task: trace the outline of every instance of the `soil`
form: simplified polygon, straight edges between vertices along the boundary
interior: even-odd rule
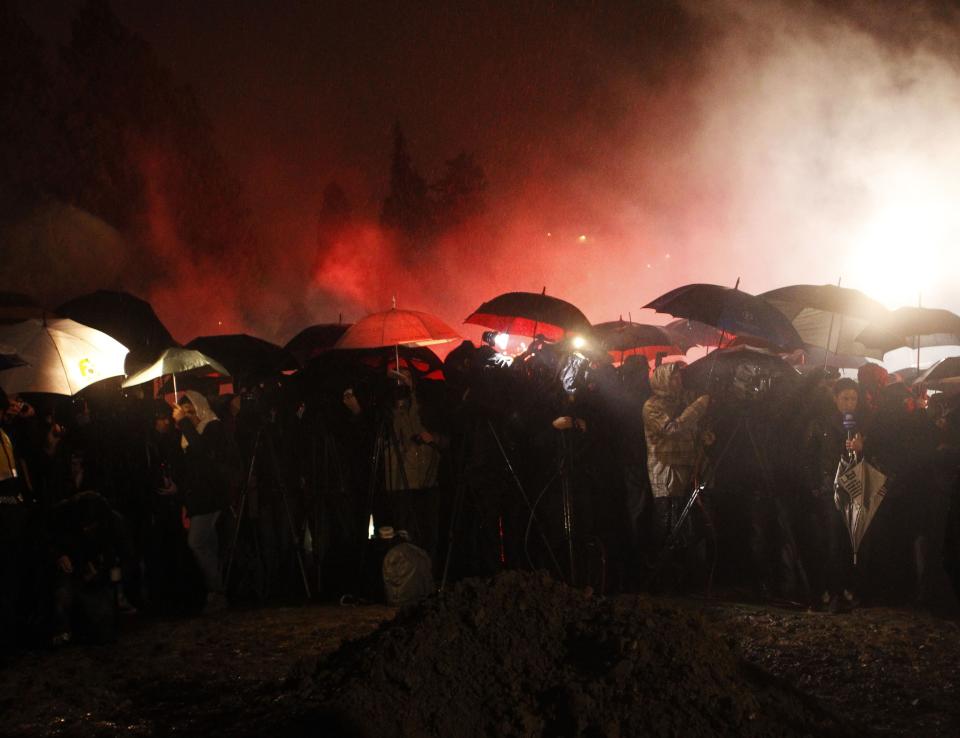
[[[469,580],[411,610],[398,613],[386,607],[307,606],[233,610],[186,620],[129,617],[117,644],[30,651],[0,670],[0,734],[29,736],[300,735],[466,736],[803,735],[960,736],[960,698],[957,691],[960,625],[956,619],[906,609],[862,608],[844,616],[746,604],[633,596],[600,599],[532,574],[511,573],[492,580]]]

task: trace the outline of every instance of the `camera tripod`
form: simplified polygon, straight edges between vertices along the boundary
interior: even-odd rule
[[[552,564],[558,575],[562,578],[561,568],[546,537],[542,526],[536,516],[535,505],[531,502],[528,494],[492,421],[488,418],[477,420],[468,430],[461,444],[459,457],[455,466],[457,473],[455,493],[448,530],[446,555],[439,590],[444,591],[449,574],[449,569],[455,542],[455,533],[457,521],[461,512],[466,494],[465,470],[467,450],[479,434],[488,432],[494,441],[500,456],[512,482],[517,488],[524,503],[530,513],[524,541],[524,548],[528,563],[531,569],[535,568],[529,554],[526,543],[533,523],[537,523],[538,531]],[[498,532],[500,540],[501,560],[505,557],[502,524]],[[548,488],[556,478],[556,473],[547,484]]]
[[[760,475],[760,485],[769,500],[776,500],[776,485],[767,454],[758,442],[753,420],[747,412],[741,412],[718,455],[700,477],[694,479],[693,489],[684,506],[680,515],[663,545],[654,568],[654,577],[658,576],[672,554],[681,548],[684,526],[694,506],[698,502],[703,491],[714,484],[716,477],[735,441],[742,436],[746,438],[755,463]],[[713,521],[708,511],[703,509],[707,526],[712,535],[713,555],[708,581],[707,592],[711,591],[717,562],[716,533]],[[784,544],[797,552],[796,542],[789,524],[779,526],[785,537]],[[796,556],[797,572],[804,588],[809,590],[809,584],[804,568]]]
[[[301,538],[294,523],[288,500],[286,485],[284,481],[271,430],[273,420],[261,422],[258,426],[245,480],[241,492],[232,539],[232,543],[224,578],[224,586],[228,585],[237,550],[239,536],[248,502],[249,493],[253,482],[259,456],[265,449],[271,463],[276,490],[279,494],[287,526],[296,555],[305,595],[309,600],[311,592],[301,551]],[[262,551],[256,526],[252,525],[253,544],[258,562],[263,566]]]

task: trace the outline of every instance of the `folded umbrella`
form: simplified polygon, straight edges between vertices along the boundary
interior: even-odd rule
[[[0,326],[0,342],[12,349],[26,365],[9,368],[0,373],[0,385],[9,394],[28,392],[50,393],[71,396],[93,383],[110,377],[124,375],[124,360],[129,350],[113,338],[100,331],[67,319],[31,320]]]

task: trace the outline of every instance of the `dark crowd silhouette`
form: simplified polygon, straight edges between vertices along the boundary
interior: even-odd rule
[[[324,352],[297,373],[256,380],[226,395],[208,378],[180,377],[180,392],[156,384],[123,390],[117,381],[101,382],[71,398],[48,395],[1,396],[3,454],[0,458],[0,624],[5,654],[41,644],[112,641],[127,613],[190,617],[228,607],[299,601],[403,602],[405,582],[415,576],[417,597],[464,577],[493,575],[504,569],[545,569],[561,580],[605,594],[626,592],[693,593],[777,602],[837,613],[877,604],[954,609],[960,580],[960,508],[957,501],[960,417],[950,396],[917,392],[868,363],[853,380],[819,368],[802,374],[778,358],[747,349],[718,351],[696,362],[652,365],[643,355],[628,356],[615,366],[606,353],[538,339],[509,360],[492,345],[464,342],[442,362],[426,349]],[[840,460],[862,457],[887,477],[886,494],[856,553],[835,484]]]

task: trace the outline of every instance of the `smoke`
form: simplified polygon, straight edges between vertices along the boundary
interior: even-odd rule
[[[260,250],[256,260],[197,260],[179,234],[164,231],[164,191],[152,192],[148,249],[170,265],[176,279],[143,279],[159,314],[179,338],[243,329],[281,342],[312,322],[351,321],[392,304],[437,313],[454,327],[484,300],[511,290],[546,291],[577,304],[594,323],[622,316],[653,323],[668,320],[641,308],[652,298],[684,282],[736,283],[754,293],[791,283],[837,283],[862,289],[892,307],[917,303],[960,311],[952,284],[960,274],[956,177],[960,148],[960,83],[957,12],[931,3],[711,2],[612,3],[607,10],[545,4],[385,9],[374,25],[362,10],[253,10],[258,22],[236,18],[222,59],[210,61],[183,38],[215,39],[219,20],[198,7],[190,17],[116,9],[195,85],[214,121],[222,151],[243,181]],[[413,260],[376,221],[387,184],[391,123],[401,119],[414,163],[430,179],[462,148],[475,151],[490,183],[487,213],[449,232]],[[317,234],[322,188],[335,179],[355,206],[348,224],[332,234]]]

